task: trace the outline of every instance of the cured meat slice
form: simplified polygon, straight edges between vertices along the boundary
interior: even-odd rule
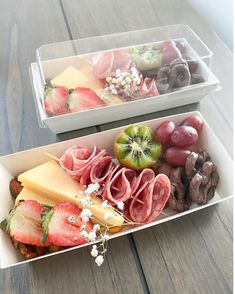
[[[129,214],[132,220],[136,222],[145,223],[151,222],[153,220],[158,216],[163,209],[170,195],[170,189],[171,191],[170,182],[166,175],[160,174],[153,178],[150,176],[151,172],[147,172],[147,176],[149,176],[150,181],[144,181],[145,177],[142,176],[140,180],[138,178],[136,182],[139,181],[139,185],[135,187],[136,191],[130,204],[129,210]],[[139,177],[140,177],[145,170],[143,170]]]
[[[106,150],[99,151],[99,149],[95,146],[92,152],[88,149],[84,147],[82,147],[72,146],[72,147],[68,149],[60,159],[59,163],[60,163],[61,167],[67,171],[70,175],[73,178],[79,181],[81,180],[81,184],[86,184],[88,180],[90,172],[90,170],[94,163],[97,163],[98,160],[107,154]]]
[[[116,70],[119,69],[122,71],[127,71],[130,67],[132,62],[130,54],[125,51],[122,50],[118,51],[112,51],[104,52],[100,53],[93,58],[93,72],[95,76],[99,79],[102,79],[115,76]]]
[[[138,190],[130,204],[129,211],[131,218],[134,222],[142,223],[146,222],[145,221],[149,216],[151,212],[152,206],[152,197],[151,193],[150,184],[146,183],[148,184],[144,184],[144,186]],[[140,200],[142,202],[140,202],[136,200]]]
[[[108,177],[108,176],[111,172],[113,167],[112,158],[111,156],[105,156],[102,158],[93,165],[90,171],[90,178],[91,182],[96,183],[96,182],[100,184],[100,185],[104,185]]]
[[[157,89],[156,82],[155,80],[148,77],[146,77],[142,82],[139,87],[139,96],[140,98],[154,96],[158,96],[159,94],[158,90]]]
[[[140,173],[135,182],[132,188],[132,195],[135,195],[136,192],[141,190],[142,189],[152,181],[154,180],[155,176],[153,170],[146,168]]]
[[[145,221],[146,222],[150,222],[154,220],[161,212],[164,208],[169,198],[171,190],[171,186],[169,178],[165,175],[164,174],[160,174],[158,175],[157,175],[151,187],[152,201],[152,207],[151,212],[149,216]]]
[[[117,204],[119,201],[124,202],[128,199],[129,199],[132,194],[132,188],[134,183],[136,179],[136,172],[133,170],[126,168],[122,168],[118,170],[119,166],[116,166],[112,173],[112,177],[109,177],[109,178],[106,183],[103,193],[103,197],[108,200],[111,204]]]
[[[110,52],[102,52],[94,56],[93,60],[93,72],[95,76],[99,79],[102,79],[108,77],[110,72],[112,71],[112,67],[114,58],[114,52],[112,51],[108,51]]]

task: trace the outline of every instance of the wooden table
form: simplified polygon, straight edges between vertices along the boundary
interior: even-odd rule
[[[232,107],[232,53],[184,0],[131,0],[127,1],[103,0],[38,0],[1,0],[0,15],[0,151],[1,155],[95,132],[134,122],[197,109],[204,115],[216,134],[223,143],[228,152],[232,157],[232,122],[233,118]],[[35,111],[28,71],[29,64],[35,60],[35,51],[41,44],[137,29],[170,24],[186,23],[195,31],[214,53],[212,69],[221,81],[223,90],[207,97],[199,104],[182,107],[131,119],[93,127],[56,136],[48,130],[39,128]],[[107,258],[103,267],[97,268],[93,261],[87,248],[49,258],[21,266],[1,271],[0,278],[0,294],[15,293],[25,294],[30,293],[150,293],[219,293],[232,293],[232,200],[223,203],[182,218],[139,232],[110,241]]]

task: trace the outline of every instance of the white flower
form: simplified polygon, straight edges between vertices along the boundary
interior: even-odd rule
[[[108,220],[111,216],[110,212],[106,212],[104,215],[104,219],[107,220]]]
[[[77,221],[77,216],[72,215],[68,217],[68,221],[73,223]]]
[[[112,77],[107,77],[106,80],[108,83],[112,81]]]
[[[138,77],[134,79],[135,84],[138,85],[139,85],[141,81],[139,77]]]
[[[95,231],[90,231],[88,234],[88,238],[90,242],[91,240],[91,242],[96,240],[96,232]]]
[[[131,82],[131,81],[130,77],[126,77],[125,80],[126,84],[130,84]]]
[[[124,203],[120,201],[117,203],[117,207],[121,210],[125,209],[124,208]]]
[[[92,216],[92,212],[88,209],[84,208],[81,213],[80,215],[81,217],[83,222],[88,222],[90,217]]]
[[[115,89],[115,87],[112,83],[109,88],[112,92],[113,89]]]
[[[117,77],[121,74],[121,70],[119,69],[117,69],[116,72],[116,77]]]
[[[112,94],[117,95],[117,91],[118,90],[114,89],[112,90]]]
[[[90,183],[84,192],[85,195],[88,196],[94,192],[97,192],[98,191],[100,187],[99,183],[92,183],[91,185]]]
[[[83,239],[87,239],[88,237],[88,233],[84,230],[80,232],[80,234]]]
[[[101,266],[103,264],[104,260],[103,256],[102,255],[98,255],[95,260],[96,264],[99,266]]]
[[[95,232],[100,230],[100,225],[99,224],[95,224],[93,228],[93,229]]]
[[[104,200],[101,205],[102,208],[109,208],[110,206],[110,205],[107,200]]]
[[[93,247],[91,251],[91,255],[94,257],[97,257],[99,252],[98,251],[97,249]]]
[[[134,73],[138,72],[136,68],[134,67],[133,67],[130,69],[132,73]]]

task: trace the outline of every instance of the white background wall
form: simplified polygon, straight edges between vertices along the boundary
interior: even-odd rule
[[[191,5],[197,12],[211,27],[227,45],[232,51],[233,47],[233,0],[187,0]]]

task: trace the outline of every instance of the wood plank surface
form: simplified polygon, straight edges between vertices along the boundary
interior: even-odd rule
[[[48,1],[25,0],[18,3],[13,0],[5,1],[4,9],[0,9],[0,37],[4,45],[0,49],[0,60],[2,60],[0,86],[0,134],[1,138],[0,155],[51,143],[95,132],[97,128],[93,127],[56,136],[49,130],[39,128],[34,105],[28,70],[30,63],[35,61],[36,49],[43,44],[66,40],[70,38],[60,3],[56,0]],[[133,282],[136,288],[136,293],[143,293],[145,286],[138,271],[135,257],[132,253],[127,236],[115,242],[110,242],[109,254],[105,264],[101,270],[96,267],[88,249],[66,254],[7,270],[0,270],[0,293],[18,293],[22,294],[31,293],[109,293],[111,288],[113,293],[124,293],[128,291],[130,283]],[[121,281],[125,274],[125,280]]]
[[[230,155],[232,155],[232,122],[233,118],[232,107],[232,77],[231,52],[208,26],[203,22],[189,5],[184,0],[131,0],[127,1],[105,0],[52,0],[48,1],[24,0],[3,0],[4,4],[0,12],[0,38],[4,45],[0,47],[0,136],[1,140],[0,149],[1,155],[95,132],[135,122],[193,110],[200,110],[224,145]],[[50,130],[38,128],[28,71],[29,64],[35,60],[35,51],[41,44],[105,34],[170,24],[174,23],[186,23],[192,28],[214,53],[212,69],[221,81],[223,90],[207,97],[199,104],[195,104],[94,127],[55,136]],[[97,268],[93,261],[87,248],[42,260],[7,270],[0,270],[0,293],[83,293],[214,293],[232,293],[232,199],[226,202],[190,215],[129,236],[109,241],[107,258],[103,267]]]
[[[161,225],[143,232],[134,233],[133,237],[150,292],[155,293],[232,293],[232,228],[231,224],[232,214],[232,199],[226,203],[205,210],[172,222]],[[205,116],[208,122],[225,146],[230,155],[232,155],[232,122],[233,118],[232,107],[232,54],[218,38],[185,1],[178,0],[174,1],[142,1],[134,0],[126,2],[118,1],[103,1],[101,6],[99,1],[89,0],[78,5],[76,1],[62,0],[66,17],[74,39],[143,28],[178,23],[187,23],[209,47],[214,53],[212,65],[212,69],[221,81],[222,90],[207,97],[199,104],[189,105],[182,107],[102,125],[99,129],[104,130],[131,123],[187,111],[198,110]],[[224,223],[219,216],[225,214],[231,218]],[[87,18],[90,22],[90,26],[85,26]],[[77,11],[78,17],[73,17]],[[113,15],[112,11],[118,12]],[[229,227],[225,226],[230,223]]]

